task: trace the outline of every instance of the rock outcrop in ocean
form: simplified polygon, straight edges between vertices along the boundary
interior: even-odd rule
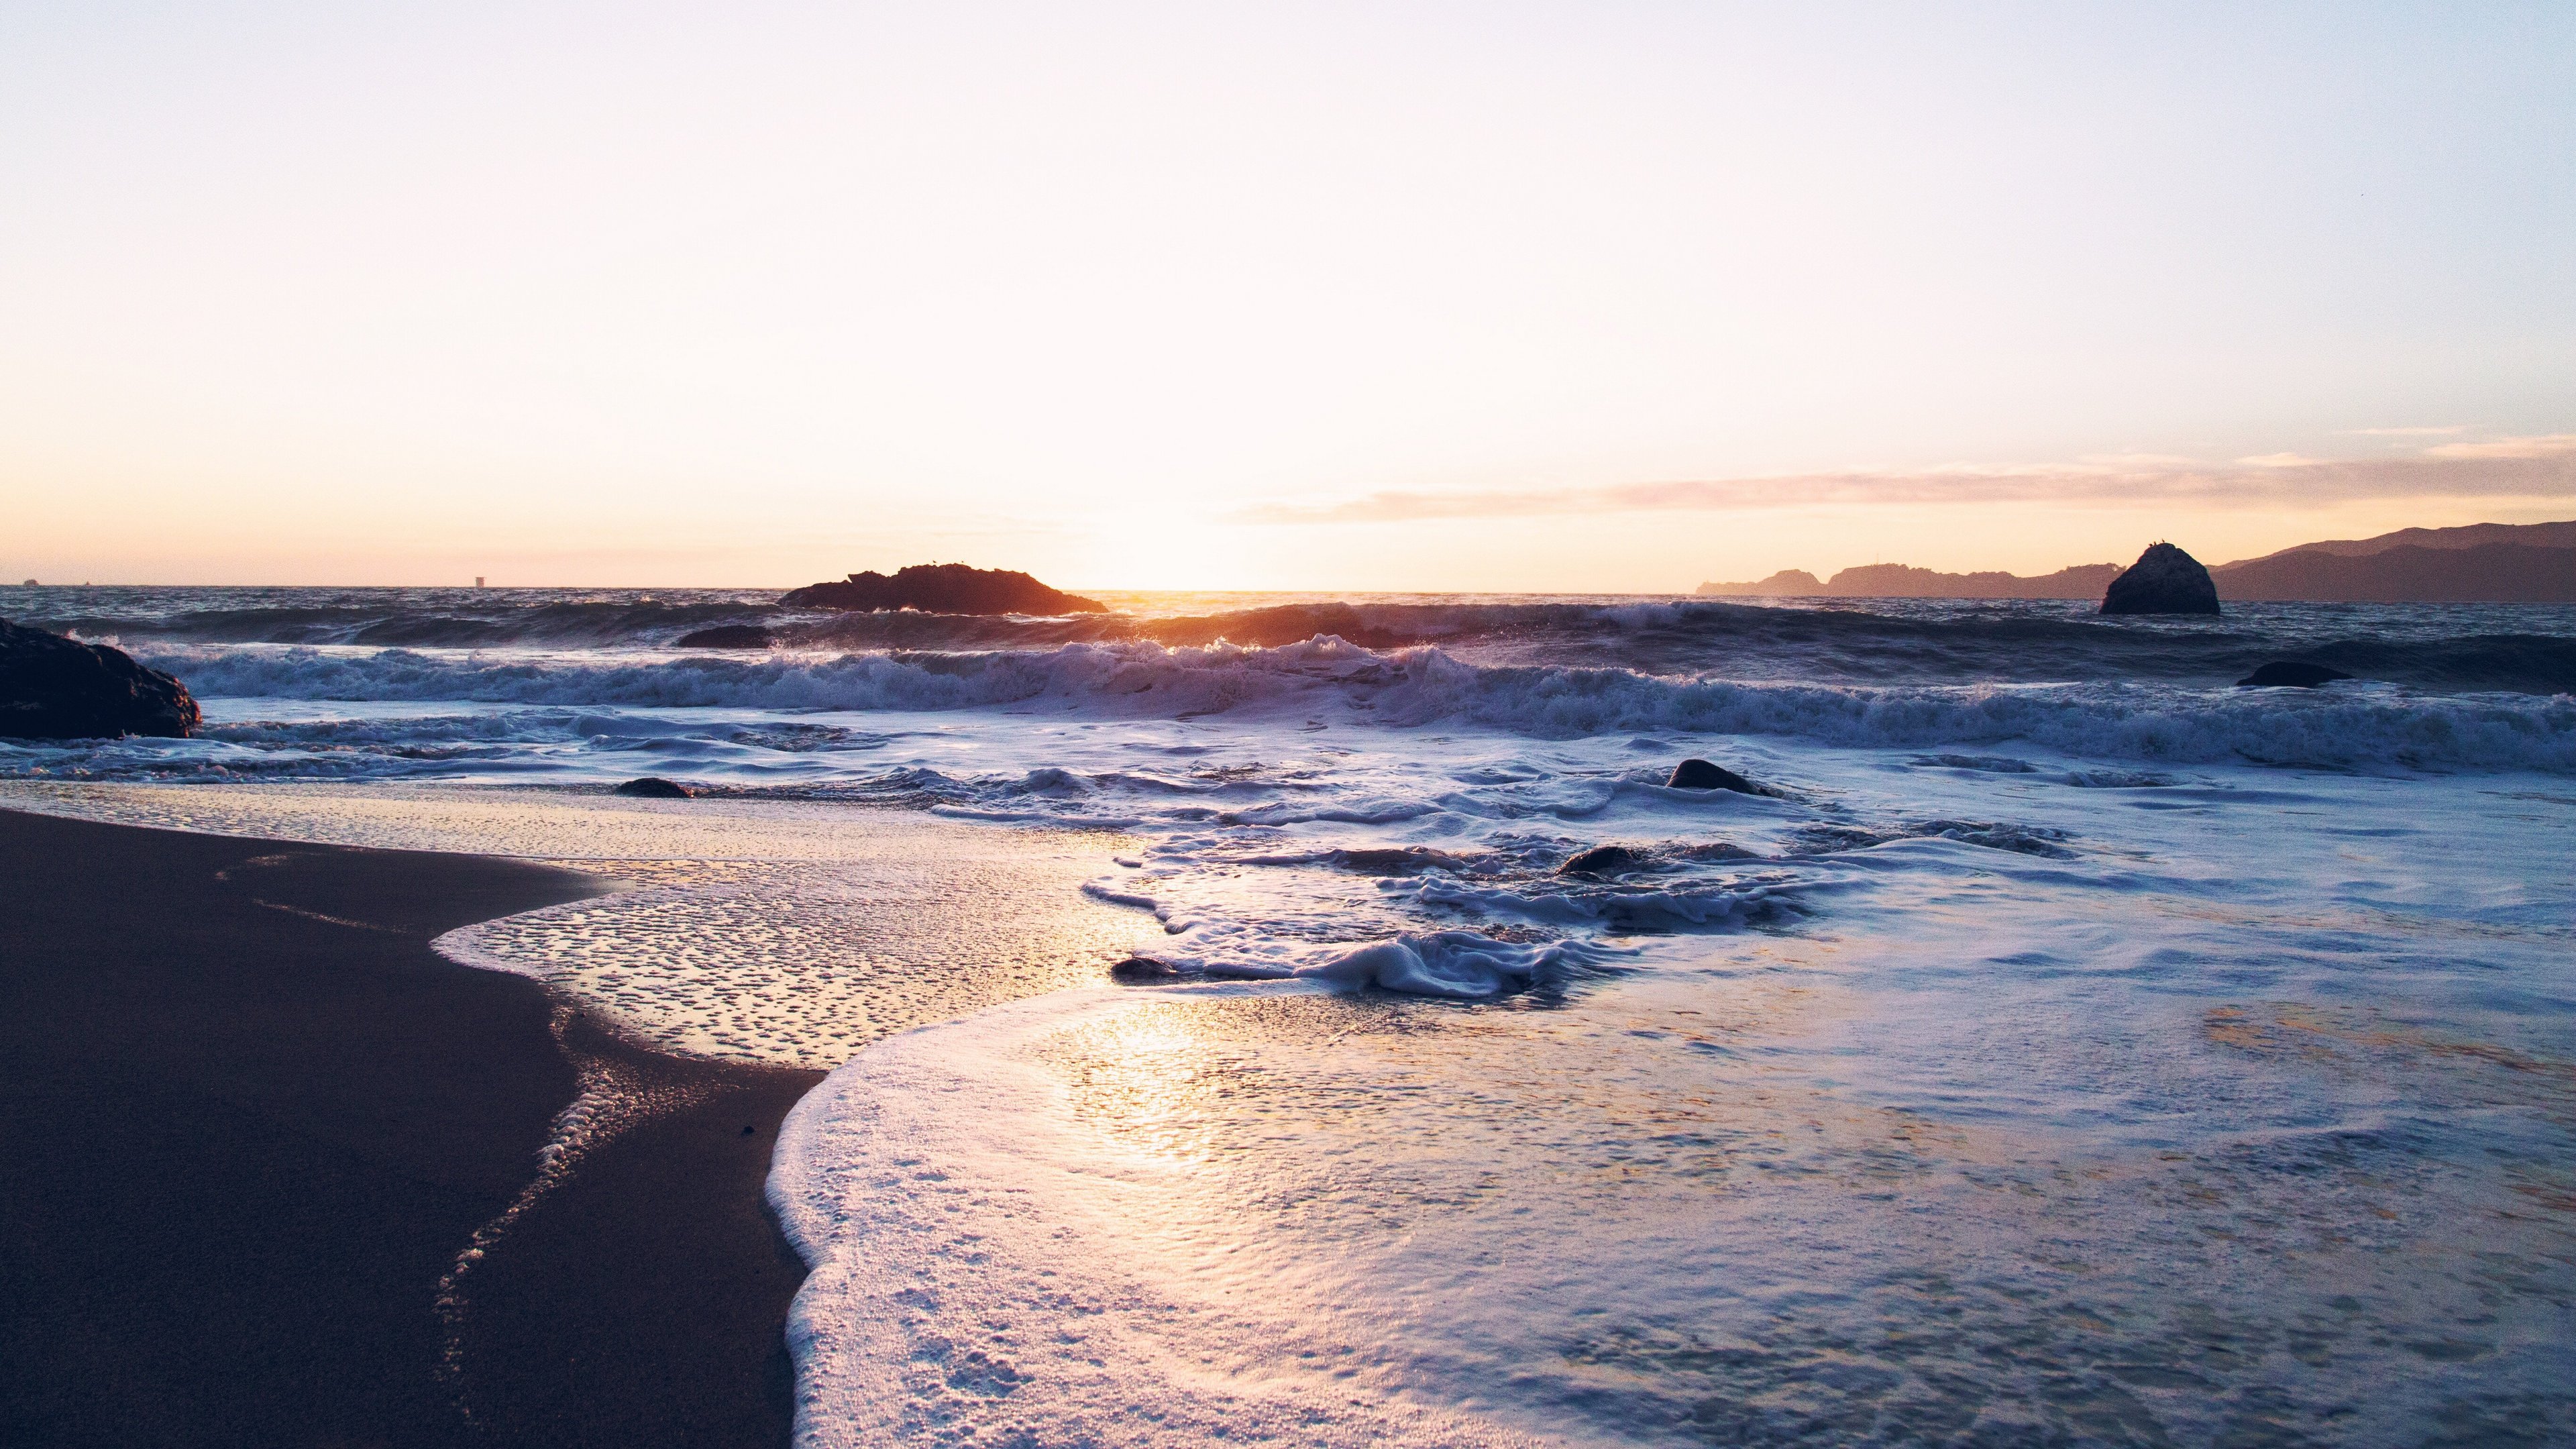
[[[0,737],[32,739],[114,738],[128,735],[187,738],[201,722],[200,708],[184,685],[170,675],[141,665],[120,650],[0,621]]]
[[[1647,858],[1642,852],[1627,846],[1608,844],[1591,847],[1570,857],[1557,868],[1557,875],[1606,875],[1632,870],[1647,863]]]
[[[815,607],[859,611],[915,610],[929,613],[1055,615],[1107,611],[1107,605],[1054,589],[1023,572],[979,569],[963,564],[909,565],[890,577],[873,571],[850,574],[845,580],[820,583],[790,592],[779,601],[786,607]]]
[[[2351,674],[2326,666],[2304,661],[2270,661],[2259,666],[2246,677],[2237,681],[2237,687],[2282,687],[2315,688],[2328,683],[2352,679]]]
[[[2107,615],[2146,614],[2220,614],[2220,600],[2208,570],[2184,550],[2166,541],[2150,545],[2134,564],[2109,583],[2099,611]]]
[[[1761,788],[1740,774],[1705,759],[1690,758],[1677,763],[1666,781],[1667,788],[1698,790],[1723,790],[1756,795],[1764,793]]]

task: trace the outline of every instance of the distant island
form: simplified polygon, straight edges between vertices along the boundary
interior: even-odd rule
[[[2576,602],[2576,521],[2522,525],[2482,524],[2440,529],[2411,528],[2370,538],[2312,543],[2209,569],[2223,598],[2244,601],[2391,602]],[[2019,576],[2004,572],[1947,573],[1899,564],[1876,564],[1844,569],[1825,581],[1803,570],[1783,570],[1756,582],[1703,582],[1695,592],[1704,597],[1870,597],[2042,599],[2097,599],[2122,568],[2108,563],[2073,566],[2047,575]]]
[[[1914,597],[1941,598],[2098,599],[2124,566],[2114,563],[2076,565],[2045,575],[2024,577],[2001,571],[1947,573],[1900,564],[1883,563],[1847,568],[1822,581],[1804,570],[1786,569],[1754,583],[1702,583],[1695,592],[1701,595],[1768,597]]]
[[[780,599],[781,606],[862,611],[913,610],[928,613],[993,615],[1000,614],[1049,615],[1107,612],[1107,606],[1090,599],[1056,590],[1024,572],[979,569],[963,564],[908,565],[891,576],[872,571],[849,574],[844,580],[818,583],[789,592]]]

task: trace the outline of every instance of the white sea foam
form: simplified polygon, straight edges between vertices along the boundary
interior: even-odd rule
[[[1093,988],[895,1039],[860,1058],[798,1104],[781,1133],[768,1190],[779,1219],[812,1269],[790,1317],[789,1342],[799,1361],[798,1443],[816,1448],[884,1444],[1520,1444],[1534,1436],[1466,1409],[1424,1403],[1404,1392],[1418,1366],[1404,1346],[1334,1312],[1295,1274],[1253,1264],[1260,1242],[1226,1243],[1204,1232],[1222,1199],[1207,1192],[1200,1162],[1067,1129],[1064,1076],[1023,1049],[1032,1042],[1063,1044],[1084,1026],[1130,1035],[1117,1057],[1087,1064],[1128,1082],[1085,1081],[1151,1114],[1130,1093],[1189,1095],[1191,1063],[1166,1061],[1133,1036],[1137,1001]]]

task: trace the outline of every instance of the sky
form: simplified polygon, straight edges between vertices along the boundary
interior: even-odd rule
[[[1875,562],[2041,572],[2174,540],[2210,563],[2413,525],[2576,518],[2576,5],[2523,5],[1146,4],[0,4],[0,577],[51,582],[784,585],[932,559],[1029,570],[1064,587],[1639,591]]]

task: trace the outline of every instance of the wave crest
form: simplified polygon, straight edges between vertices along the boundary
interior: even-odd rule
[[[456,701],[554,706],[724,707],[806,711],[937,711],[1019,705],[1098,717],[1183,718],[1225,714],[1403,727],[1472,725],[1546,739],[1632,732],[1774,735],[1839,746],[1921,748],[2018,740],[2076,757],[2178,763],[2254,762],[2356,768],[2576,771],[2576,698],[2514,695],[2431,696],[2385,687],[2307,691],[2204,690],[2157,684],[1840,686],[1675,677],[1614,668],[1475,664],[1432,646],[1377,652],[1332,635],[1283,646],[1071,644],[1044,651],[645,659],[587,656],[525,657],[192,646],[142,650],[145,661],[178,674],[201,696],[315,700]]]

